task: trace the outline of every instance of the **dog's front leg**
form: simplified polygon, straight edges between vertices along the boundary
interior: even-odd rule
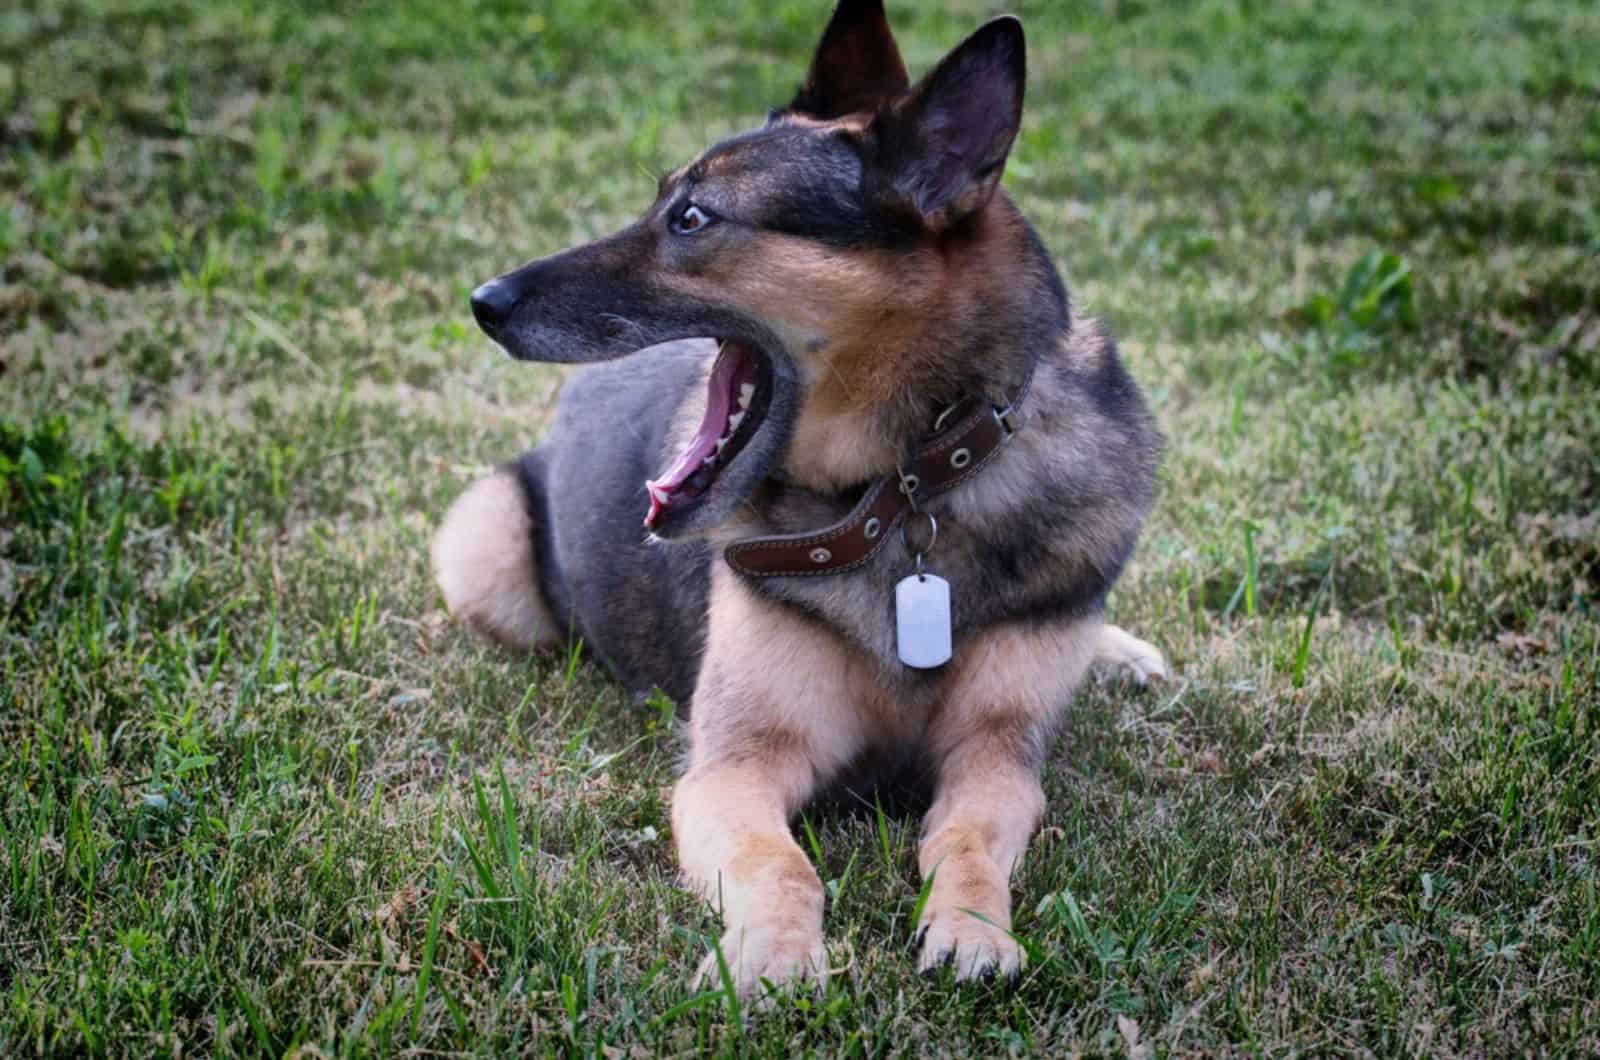
[[[937,774],[934,801],[924,821],[918,868],[931,885],[918,928],[921,972],[953,961],[958,979],[1020,972],[1024,956],[1011,934],[1010,880],[1029,843],[1045,805],[1039,774],[1059,715],[1094,654],[1101,624],[1096,619],[1042,629],[1001,628],[988,633],[966,653],[932,731]]]
[[[760,754],[741,760],[712,761],[694,767],[679,782],[673,796],[673,825],[682,869],[689,883],[718,909],[725,925],[720,947],[740,994],[755,994],[763,979],[778,985],[804,979],[820,983],[827,974],[822,932],[823,892],[818,875],[789,831],[788,819],[810,792],[810,766],[795,755]],[[714,954],[707,956],[696,977],[697,984],[716,983],[719,972]]]
[[[1022,954],[1009,933],[1011,922],[1010,876],[1028,844],[1045,803],[1035,767],[1023,762],[1008,738],[991,735],[978,738],[953,753],[941,766],[936,798],[925,820],[918,864],[924,879],[933,878],[919,927],[919,970],[928,972],[953,961],[958,980],[996,973],[1011,976],[1021,970]]]
[[[672,817],[680,864],[690,885],[710,901],[724,917],[722,952],[742,994],[754,994],[763,978],[776,984],[808,979],[820,983],[826,974],[822,932],[823,890],[816,872],[790,832],[789,823],[817,788],[861,749],[863,720],[857,709],[860,664],[830,632],[760,598],[719,563],[713,573],[707,647],[690,712],[688,770],[674,791]],[[714,954],[701,967],[699,979],[717,975]]]

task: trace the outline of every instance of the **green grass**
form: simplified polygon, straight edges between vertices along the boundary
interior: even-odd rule
[[[590,664],[505,658],[446,623],[426,569],[426,540],[450,499],[478,472],[536,439],[560,375],[512,363],[471,329],[466,291],[507,266],[619,226],[651,198],[654,175],[787,98],[825,18],[821,3],[633,0],[345,5],[23,0],[0,15],[0,1054],[651,1052],[1580,1055],[1600,1049],[1600,90],[1600,10],[1590,3],[1022,2],[1030,40],[1029,112],[1006,184],[1036,220],[1081,303],[1111,320],[1169,438],[1159,502],[1136,562],[1113,598],[1114,619],[1169,651],[1177,678],[1151,692],[1097,683],[1081,694],[1046,775],[1051,810],[1018,883],[1018,930],[1034,959],[1020,985],[964,988],[912,974],[916,820],[815,814],[835,976],[826,996],[735,1019],[727,998],[686,986],[715,923],[675,886],[666,800],[677,748],[669,706],[636,709]],[[912,68],[925,69],[990,9],[902,2],[891,8]]]

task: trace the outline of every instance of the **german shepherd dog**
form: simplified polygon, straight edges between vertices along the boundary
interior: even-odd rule
[[[1010,16],[984,24],[913,87],[878,0],[841,0],[796,99],[759,129],[726,139],[661,181],[655,201],[639,221],[609,237],[518,267],[475,290],[471,308],[483,329],[518,360],[600,363],[569,377],[546,441],[464,492],[432,542],[433,565],[448,608],[481,633],[516,648],[565,645],[575,635],[636,695],[660,689],[687,708],[686,768],[672,795],[672,829],[684,877],[723,917],[722,952],[742,992],[826,976],[823,887],[789,827],[803,805],[881,763],[912,763],[929,791],[918,864],[930,887],[917,930],[923,971],[951,962],[959,979],[1018,972],[1009,882],[1045,806],[1039,774],[1068,699],[1097,656],[1147,676],[1163,672],[1157,649],[1103,622],[1104,601],[1133,549],[1151,498],[1161,440],[1107,330],[1075,312],[1044,245],[999,184],[1022,114],[1025,73],[1023,26]]]

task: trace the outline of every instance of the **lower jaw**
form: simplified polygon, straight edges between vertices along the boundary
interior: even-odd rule
[[[643,523],[647,529],[656,530],[659,524],[681,522],[711,500],[728,468],[761,432],[771,401],[774,382],[770,359],[756,349],[732,340],[724,340],[707,384],[706,412],[688,447],[661,476],[646,483],[650,507]]]

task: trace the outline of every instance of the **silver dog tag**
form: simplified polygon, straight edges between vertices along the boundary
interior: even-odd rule
[[[906,666],[921,669],[937,668],[948,662],[952,654],[952,635],[949,585],[945,580],[933,574],[919,573],[904,578],[897,585],[895,594],[898,656]]]

